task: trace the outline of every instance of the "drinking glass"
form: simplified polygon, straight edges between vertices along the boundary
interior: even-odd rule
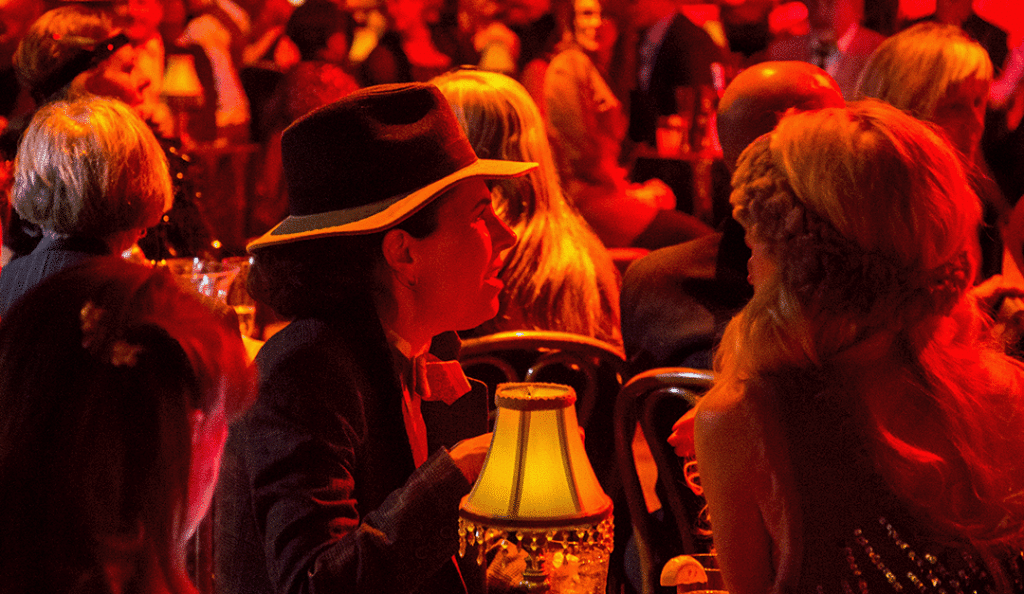
[[[252,256],[239,256],[222,259],[222,263],[231,266],[238,266],[238,271],[229,288],[225,302],[234,309],[239,321],[240,330],[243,336],[255,339],[258,332],[256,321],[256,303],[249,294],[246,287],[248,272],[252,262]]]
[[[233,281],[238,274],[240,269],[238,265],[200,259],[175,258],[166,260],[166,266],[180,283],[186,288],[194,290],[202,295],[218,300],[226,304],[229,290]]]

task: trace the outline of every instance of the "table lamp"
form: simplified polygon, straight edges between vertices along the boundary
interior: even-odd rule
[[[468,545],[477,547],[477,562],[483,564],[486,551],[496,545],[505,549],[514,544],[526,555],[526,568],[517,589],[524,592],[581,593],[603,594],[607,580],[608,560],[613,544],[612,502],[602,489],[586,455],[575,412],[575,392],[570,386],[538,383],[508,383],[498,385],[496,392],[497,417],[491,442],[481,473],[469,495],[461,499],[459,524],[460,554],[464,556]]]
[[[172,54],[167,57],[167,63],[164,73],[162,94],[175,119],[175,132],[184,145],[192,145],[191,139],[188,134],[188,113],[202,106],[204,101],[203,88],[196,70],[193,56],[185,54]]]

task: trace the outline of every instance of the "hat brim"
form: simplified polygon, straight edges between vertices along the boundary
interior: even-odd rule
[[[307,215],[290,215],[272,229],[246,246],[248,252],[274,245],[301,241],[320,237],[369,234],[390,229],[414,214],[429,202],[461,181],[472,178],[502,179],[520,176],[536,168],[538,163],[479,159],[473,163],[418,190],[363,206]]]

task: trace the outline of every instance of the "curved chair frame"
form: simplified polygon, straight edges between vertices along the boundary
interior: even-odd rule
[[[658,471],[658,480],[664,488],[663,505],[667,506],[673,517],[683,549],[675,554],[692,554],[700,552],[693,536],[694,516],[686,500],[695,497],[684,484],[678,459],[668,445],[661,443],[667,435],[659,435],[655,428],[666,423],[664,408],[670,404],[680,415],[696,404],[700,396],[712,386],[714,378],[710,371],[685,368],[656,368],[636,375],[626,383],[620,391],[615,410],[615,438],[617,462],[631,517],[634,538],[640,559],[640,569],[643,580],[641,594],[652,594],[656,591],[661,567],[654,567],[652,529],[632,450],[632,444],[638,422],[648,442]]]
[[[569,368],[582,374],[585,378],[583,390],[577,389],[577,415],[580,426],[586,428],[591,422],[598,399],[597,391],[601,380],[598,376],[598,370],[601,365],[608,365],[613,370],[620,385],[625,372],[625,361],[623,351],[610,344],[591,337],[569,333],[550,331],[507,331],[463,341],[459,359],[464,368],[470,368],[477,365],[489,365],[502,372],[506,382],[528,382],[539,381],[546,369],[558,366]],[[500,355],[508,352],[533,353],[527,366],[517,366]]]

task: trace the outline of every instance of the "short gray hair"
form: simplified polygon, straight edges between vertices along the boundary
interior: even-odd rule
[[[117,100],[93,96],[70,101],[58,101],[45,105],[36,113],[19,146],[11,204],[21,217],[55,234],[102,237],[121,231],[148,228],[158,223],[164,211],[171,204],[172,188],[167,158],[151,130],[131,108]]]

